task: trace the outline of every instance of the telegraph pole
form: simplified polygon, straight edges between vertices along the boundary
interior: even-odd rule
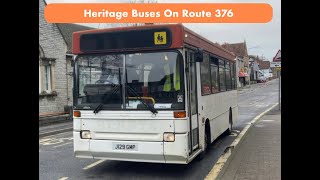
[[[279,90],[278,95],[279,93],[278,98],[279,110],[281,110],[281,61],[279,62],[270,62],[270,67],[274,68],[277,72],[277,75],[279,79]]]
[[[281,70],[278,69],[279,85],[279,110],[281,110],[281,99],[280,94],[281,96]]]

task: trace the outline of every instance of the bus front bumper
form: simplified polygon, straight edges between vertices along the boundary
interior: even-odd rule
[[[73,131],[74,139],[74,153],[75,157],[82,158],[87,158],[102,159],[124,161],[146,162],[161,163],[187,164],[188,160],[188,138],[187,133],[183,134],[175,134],[175,142],[156,142],[134,141],[126,141],[106,140],[84,139],[80,139],[80,132]],[[129,146],[129,149],[124,148]]]

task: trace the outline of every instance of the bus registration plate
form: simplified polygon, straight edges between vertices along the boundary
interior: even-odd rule
[[[136,144],[129,143],[131,144],[123,143],[113,143],[113,148],[111,149],[116,150],[123,150],[134,151],[138,151],[138,145]]]

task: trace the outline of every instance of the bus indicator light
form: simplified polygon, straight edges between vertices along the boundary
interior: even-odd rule
[[[81,112],[79,111],[74,111],[73,114],[74,117],[81,117]]]
[[[186,116],[186,112],[184,111],[177,111],[175,112],[174,113],[174,118],[185,118]]]

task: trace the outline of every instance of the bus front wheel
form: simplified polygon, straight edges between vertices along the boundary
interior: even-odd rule
[[[232,131],[232,124],[233,126],[232,121],[232,111],[230,108],[229,113],[229,120],[228,129],[226,131],[226,135],[231,135]]]
[[[211,140],[209,139],[211,138],[210,135],[211,137],[210,130],[210,126],[208,120],[207,121],[205,125],[204,141],[205,141],[203,150],[198,156],[199,160],[200,160],[204,159],[206,152]]]

